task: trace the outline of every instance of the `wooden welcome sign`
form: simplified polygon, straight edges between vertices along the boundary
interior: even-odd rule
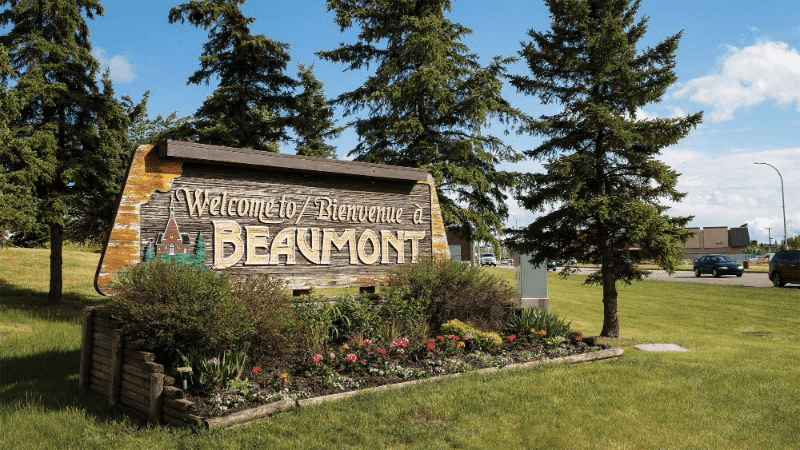
[[[374,286],[383,281],[392,270],[427,256],[449,258],[449,252],[433,179],[427,171],[422,169],[334,160],[181,142],[170,141],[159,146],[141,146],[136,151],[130,166],[112,230],[99,264],[95,280],[96,290],[105,296],[111,294],[114,277],[125,269],[154,258],[170,258],[189,264],[200,265],[241,275],[264,273],[286,280],[288,289],[307,289],[311,287]]]

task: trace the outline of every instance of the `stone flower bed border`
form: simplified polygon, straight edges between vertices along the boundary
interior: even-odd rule
[[[176,380],[164,374],[163,365],[154,362],[154,355],[128,347],[122,342],[118,324],[110,315],[110,311],[104,307],[89,307],[84,310],[79,390],[82,395],[93,393],[106,396],[109,409],[145,418],[155,423],[166,423],[177,426],[200,425],[210,428],[227,428],[241,425],[301,406],[310,405],[354,396],[360,393],[396,389],[417,383],[459,376],[464,373],[457,373],[299,400],[287,399],[236,412],[220,417],[204,418],[191,413],[193,403],[185,399],[183,390],[173,386]],[[490,373],[502,370],[520,369],[546,363],[579,363],[614,358],[623,355],[623,348],[613,348],[568,356],[476,370],[468,373]]]

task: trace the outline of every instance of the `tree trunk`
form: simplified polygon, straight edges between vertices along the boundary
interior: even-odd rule
[[[614,265],[616,262],[613,258],[613,248],[605,242],[603,242],[603,253],[601,270],[602,278],[604,312],[603,325],[600,336],[614,338],[619,338],[618,295],[616,287],[615,269]]]
[[[615,281],[613,274],[607,277],[604,271],[603,276],[603,294],[604,316],[603,325],[601,333],[602,337],[619,338],[619,329],[618,308],[617,304],[618,300],[618,296]]]
[[[63,285],[62,271],[63,261],[62,257],[63,237],[63,227],[59,224],[51,224],[50,227],[50,283],[48,297],[48,304],[54,305],[62,303],[62,295]]]

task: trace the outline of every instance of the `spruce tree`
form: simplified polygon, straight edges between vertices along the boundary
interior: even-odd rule
[[[521,115],[502,98],[501,92],[505,61],[497,59],[484,68],[461,40],[472,31],[445,18],[451,7],[451,0],[328,0],[328,9],[336,12],[335,21],[343,31],[355,26],[359,28],[358,43],[340,45],[337,49],[317,52],[322,59],[345,64],[350,71],[375,66],[375,71],[362,86],[337,98],[336,103],[345,107],[344,115],[355,117],[352,123],[359,137],[357,147],[349,153],[360,161],[427,168],[435,179],[444,222],[448,227],[459,227],[464,238],[490,239],[500,230],[507,211],[505,191],[515,184],[516,175],[497,168],[501,162],[518,160],[519,154],[500,139],[484,132],[492,119],[504,122],[516,120]]]
[[[8,69],[0,74],[0,82],[16,105],[13,117],[6,118],[4,126],[11,138],[0,154],[4,183],[0,184],[4,199],[11,195],[14,200],[25,204],[10,221],[15,230],[24,231],[38,225],[47,226],[50,236],[50,276],[49,303],[60,303],[62,296],[62,249],[65,223],[77,214],[102,214],[102,207],[87,212],[80,209],[87,204],[87,196],[110,190],[116,191],[113,180],[118,176],[118,145],[104,141],[111,136],[101,128],[117,126],[116,119],[107,117],[109,99],[98,89],[97,80],[98,62],[92,57],[88,27],[83,17],[91,19],[104,11],[97,0],[72,0],[28,1],[0,0],[0,5],[5,7],[0,14],[0,26],[4,27],[4,34],[0,35],[0,44],[8,53]]]
[[[656,158],[662,149],[677,142],[701,122],[702,113],[668,119],[637,119],[638,108],[660,101],[667,88],[675,82],[675,54],[681,33],[670,36],[653,47],[637,51],[637,44],[647,30],[647,17],[635,18],[641,2],[626,0],[546,0],[551,16],[551,30],[546,32],[528,31],[531,41],[524,44],[520,53],[531,72],[531,76],[513,76],[511,82],[520,92],[537,96],[545,103],[558,103],[562,111],[530,123],[527,130],[546,139],[536,148],[526,152],[527,156],[544,162],[545,172],[530,174],[518,198],[520,204],[538,215],[524,230],[514,232],[509,246],[531,256],[532,262],[542,264],[549,258],[574,258],[600,264],[600,270],[587,277],[586,282],[601,284],[603,289],[604,319],[601,336],[619,337],[616,283],[641,279],[646,273],[636,267],[629,255],[631,247],[639,247],[639,257],[653,259],[666,270],[673,271],[689,232],[684,229],[691,217],[668,217],[663,201],[678,201],[685,195],[675,190],[678,174]]]
[[[336,147],[326,143],[326,140],[338,137],[343,132],[343,127],[337,127],[334,118],[334,110],[329,106],[323,90],[323,84],[313,75],[313,66],[308,67],[300,64],[298,72],[299,84],[303,91],[295,97],[295,113],[292,124],[296,134],[297,148],[295,152],[299,155],[313,156],[336,159]]]
[[[150,92],[149,90],[145,92],[141,101],[137,103],[129,96],[121,96],[121,102],[130,122],[128,129],[128,140],[133,151],[139,146],[147,144],[155,145],[168,139],[177,138],[177,131],[186,125],[188,118],[177,118],[177,113],[174,112],[165,117],[160,114],[154,118],[150,118],[147,111],[147,104],[149,100]]]
[[[208,30],[208,42],[204,45],[199,68],[188,80],[187,84],[209,84],[211,78],[219,78],[218,86],[197,111],[190,125],[184,128],[181,138],[194,140],[200,143],[273,151],[278,151],[279,142],[289,140],[286,128],[289,124],[295,81],[283,73],[290,59],[288,44],[269,39],[262,35],[252,35],[248,26],[255,20],[243,14],[239,6],[245,0],[194,0],[172,8],[169,13],[169,23],[188,21],[192,25]]]

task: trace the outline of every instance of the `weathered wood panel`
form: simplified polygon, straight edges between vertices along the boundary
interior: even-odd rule
[[[217,269],[226,269],[237,275],[264,273],[284,279],[289,289],[378,284],[395,268],[429,255],[445,258],[449,252],[434,183],[426,170],[286,155],[265,155],[260,152],[222,147],[170,142],[160,153],[148,146],[137,148],[116,220],[124,223],[114,229],[134,231],[130,236],[119,233],[110,238],[99,267],[96,285],[100,293],[108,294],[113,276],[124,268],[153,257],[168,257]],[[131,183],[151,183],[147,186],[127,187]]]

